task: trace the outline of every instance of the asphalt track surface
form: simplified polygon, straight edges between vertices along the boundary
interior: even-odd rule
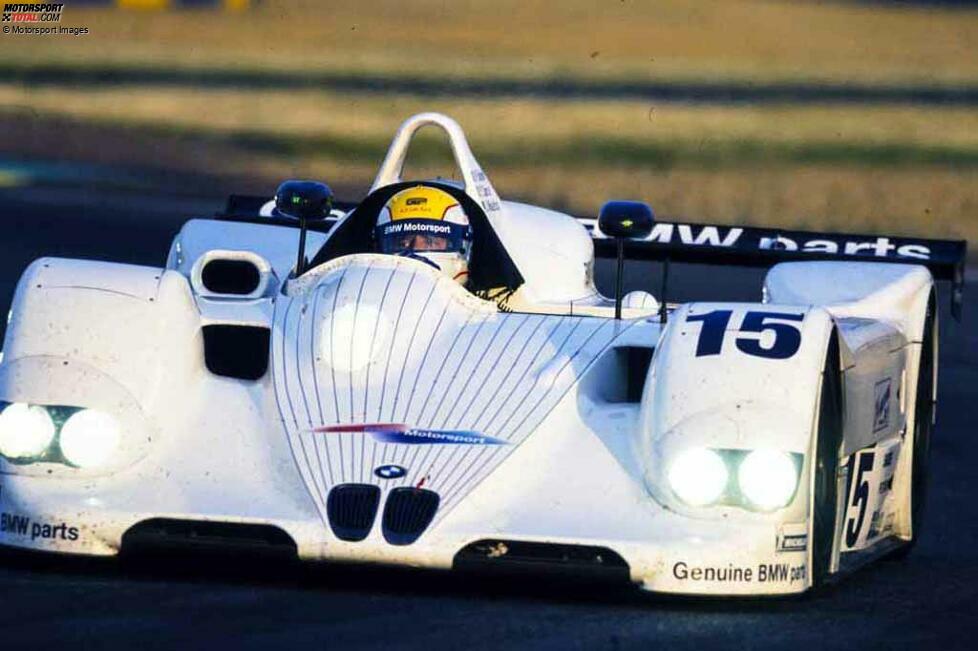
[[[939,422],[933,445],[933,484],[929,497],[926,529],[917,548],[906,561],[886,561],[863,570],[823,592],[798,599],[738,601],[666,598],[627,590],[530,579],[483,579],[444,573],[397,571],[357,567],[298,567],[281,562],[178,557],[117,562],[0,554],[0,644],[5,648],[75,648],[103,647],[200,648],[270,647],[436,649],[641,649],[784,648],[789,649],[974,648],[978,630],[978,498],[975,470],[978,446],[973,408],[978,392],[978,287],[969,286],[964,324],[942,321]],[[169,240],[186,216],[213,213],[221,201],[67,188],[20,187],[0,189],[0,314],[5,314],[17,276],[33,258],[43,255],[74,256],[162,265]],[[674,299],[709,298],[756,299],[760,280],[757,272],[710,272],[701,268],[673,266]],[[627,285],[658,287],[657,271],[651,266],[631,265]],[[610,278],[608,266],[599,269],[599,283],[607,289]]]

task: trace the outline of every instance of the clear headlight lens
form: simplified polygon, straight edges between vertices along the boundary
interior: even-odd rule
[[[721,498],[725,491],[728,481],[728,472],[725,462],[717,452],[704,448],[692,448],[682,452],[672,462],[668,471],[669,484],[675,494],[685,503],[691,506],[706,506],[714,503]]]
[[[117,450],[121,441],[121,430],[117,420],[109,414],[93,409],[83,409],[70,416],[62,427],[60,435],[60,449],[65,460],[76,467],[88,469],[102,466],[109,462]]]
[[[0,456],[18,465],[28,465],[36,463],[59,463],[83,469],[98,468],[109,463],[121,447],[122,431],[119,421],[114,417],[98,410],[56,405],[33,405],[25,403],[7,403],[0,400]]]
[[[9,459],[19,461],[28,460],[42,456],[50,446],[56,433],[56,427],[49,413],[44,407],[18,403],[12,403],[5,406],[0,414],[0,453]]]
[[[795,463],[790,454],[772,450],[756,450],[746,455],[741,462],[738,471],[738,482],[741,492],[753,506],[761,510],[772,510],[785,506],[794,494],[798,479]]]
[[[752,450],[697,448],[688,448],[676,454],[666,465],[666,479],[673,495],[682,503],[691,507],[730,506],[762,512],[774,511],[788,505],[796,494],[804,456],[798,453],[768,449]]]

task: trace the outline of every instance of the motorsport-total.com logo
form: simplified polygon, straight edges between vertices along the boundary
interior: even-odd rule
[[[2,17],[2,34],[7,34],[36,36],[77,36],[89,34],[89,27],[69,27],[58,24],[51,24],[61,22],[64,7],[64,3],[4,3]]]
[[[5,3],[2,15],[2,23],[42,23],[60,22],[64,5],[63,3]]]

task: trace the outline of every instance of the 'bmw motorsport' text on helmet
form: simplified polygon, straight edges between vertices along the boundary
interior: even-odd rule
[[[391,197],[380,213],[375,231],[378,252],[417,257],[437,268],[444,274],[462,284],[466,283],[471,243],[471,230],[467,215],[454,197],[441,189],[419,185],[401,191]]]

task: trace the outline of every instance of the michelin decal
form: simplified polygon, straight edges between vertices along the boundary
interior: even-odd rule
[[[808,528],[806,523],[797,523],[793,524],[787,523],[780,527],[777,537],[775,549],[777,553],[803,552],[807,550],[808,537],[807,532]]]

